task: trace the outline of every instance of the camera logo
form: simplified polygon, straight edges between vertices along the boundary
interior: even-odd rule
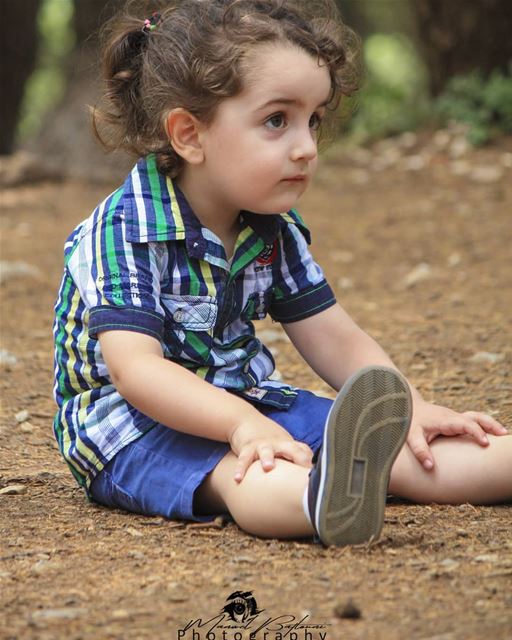
[[[230,619],[238,623],[246,622],[250,617],[255,616],[261,612],[257,607],[256,601],[252,594],[252,591],[243,592],[241,591],[237,591],[228,596],[222,612],[229,615]]]

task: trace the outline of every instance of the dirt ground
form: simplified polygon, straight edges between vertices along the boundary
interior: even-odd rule
[[[421,505],[390,501],[381,540],[370,546],[325,549],[306,541],[254,540],[228,521],[205,527],[112,511],[87,502],[59,456],[52,434],[52,308],[62,268],[62,245],[67,234],[112,187],[68,179],[6,187],[2,193],[1,239],[2,281],[0,460],[0,639],[144,639],[241,640],[259,628],[241,629],[216,618],[233,591],[251,591],[260,611],[260,640],[387,639],[501,639],[512,638],[512,508],[505,505],[492,507]],[[428,399],[462,410],[474,407],[494,414],[512,431],[512,294],[511,283],[512,139],[504,139],[484,150],[466,150],[450,133],[387,141],[367,150],[329,150],[314,185],[299,207],[313,233],[313,250],[347,311],[387,349],[396,362]],[[329,395],[329,389],[311,373],[274,324],[264,321],[259,328],[274,350],[283,379]],[[184,631],[189,621],[214,621]]]

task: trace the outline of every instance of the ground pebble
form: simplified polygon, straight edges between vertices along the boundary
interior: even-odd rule
[[[472,364],[495,364],[503,361],[505,357],[504,354],[481,351],[473,355],[469,360]]]
[[[345,603],[341,603],[335,606],[334,611],[335,615],[339,618],[346,619],[359,619],[362,617],[362,613],[359,607],[355,604],[350,597]]]
[[[429,264],[425,263],[420,263],[406,275],[402,282],[403,286],[407,288],[411,287],[430,278],[432,274],[432,270]]]
[[[6,350],[2,349],[0,349],[0,365],[2,365],[9,366],[17,364],[17,357]]]
[[[33,612],[31,616],[31,620],[34,624],[40,621],[59,620],[73,620],[83,616],[88,613],[88,610],[83,608],[73,608],[52,609],[46,609]]]
[[[0,261],[0,284],[19,276],[29,276],[36,277],[41,274],[40,270],[36,267],[25,262],[21,261],[10,262],[8,261]]]
[[[18,484],[12,484],[14,485],[9,485],[1,489],[0,490],[0,495],[20,495],[26,493],[27,489],[26,485]]]
[[[22,423],[27,421],[30,416],[28,411],[26,410],[22,410],[15,414],[15,419],[18,423]]]

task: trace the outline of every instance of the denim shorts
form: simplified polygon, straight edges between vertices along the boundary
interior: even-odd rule
[[[206,521],[213,519],[215,515],[198,515],[193,512],[194,492],[230,449],[228,444],[179,432],[158,424],[142,436],[119,451],[92,482],[89,493],[92,499],[104,505],[146,515],[159,515],[171,519]],[[263,405],[256,405],[259,410],[284,428],[298,441],[305,442],[314,451],[321,446],[325,422],[333,400],[317,396],[308,391],[300,390],[296,399],[290,409],[284,411]]]

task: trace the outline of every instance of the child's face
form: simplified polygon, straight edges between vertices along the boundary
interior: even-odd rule
[[[247,72],[243,92],[223,101],[219,106],[212,124],[202,132],[202,142],[204,153],[203,184],[220,211],[238,212],[243,209],[259,213],[278,213],[291,209],[306,189],[317,165],[317,128],[325,112],[325,104],[330,94],[331,86],[329,72],[325,66],[319,66],[317,59],[297,47],[281,44],[265,44],[255,48],[246,59]]]

